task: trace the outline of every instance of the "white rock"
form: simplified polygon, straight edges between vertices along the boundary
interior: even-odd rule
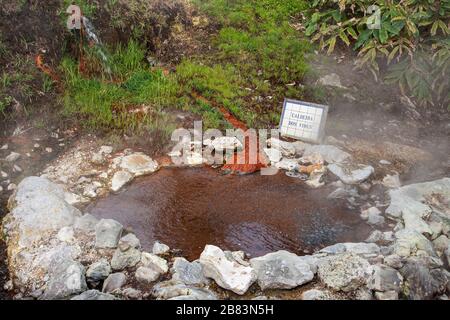
[[[298,169],[299,168],[299,164],[297,160],[293,159],[291,159],[283,158],[281,161],[275,164],[275,167],[281,169],[289,171],[293,171]]]
[[[264,151],[268,158],[271,163],[276,163],[280,161],[282,157],[282,153],[278,150],[273,148],[264,148]]]
[[[112,153],[113,149],[113,147],[109,146],[102,146],[101,145],[99,153],[100,152],[102,154],[108,155]]]
[[[8,191],[12,191],[17,189],[17,188],[16,184],[12,183],[10,183],[9,185],[8,183],[7,189]]]
[[[241,142],[237,137],[228,137],[224,136],[226,137],[217,137],[213,140],[209,139],[204,140],[203,143],[206,146],[214,148],[216,150],[222,151],[225,150],[229,150],[242,149],[243,146]]]
[[[314,271],[316,266],[311,267],[309,261],[292,253],[283,250],[260,257],[249,260],[251,265],[257,273],[258,284],[262,290],[271,289],[291,289],[311,281],[314,277]]]
[[[333,174],[337,176],[340,180],[346,184],[358,184],[368,179],[374,172],[374,168],[372,166],[356,165],[358,166],[353,165],[349,166],[340,164],[331,164],[327,167]]]
[[[74,229],[71,227],[68,226],[66,227],[61,228],[57,235],[57,237],[60,241],[70,243],[74,241]]]
[[[8,176],[8,174],[6,172],[2,171],[0,171],[0,176],[3,178],[7,178]]]
[[[134,234],[130,233],[120,239],[118,244],[118,248],[122,251],[125,251],[131,248],[138,249],[140,248],[140,241]]]
[[[136,153],[129,155],[122,158],[120,163],[120,167],[128,171],[136,176],[139,176],[155,172],[158,168],[158,163],[150,158],[150,157],[142,153]]]
[[[133,179],[133,175],[127,171],[122,170],[117,172],[116,172],[113,177],[111,183],[111,190],[115,192],[116,192],[121,189],[124,185],[128,183]]]
[[[141,262],[143,266],[151,268],[159,272],[160,273],[167,273],[169,269],[168,264],[166,260],[159,257],[159,256],[145,252],[142,252],[141,258]]]
[[[304,152],[303,157],[311,156],[315,154],[319,154],[326,162],[330,164],[335,163],[342,163],[350,159],[351,159],[351,155],[348,153],[332,145],[312,145],[308,147],[307,146]]]
[[[337,88],[346,89],[346,87],[342,86],[340,78],[336,73],[332,73],[319,78],[318,83],[319,84],[325,86],[335,87]]]
[[[9,162],[14,162],[18,160],[21,156],[20,154],[15,152],[12,152],[4,159]]]
[[[116,248],[122,233],[123,227],[120,223],[114,220],[110,219],[101,219],[95,228],[96,239],[95,246],[99,248]]]
[[[157,241],[156,241],[153,246],[152,251],[153,254],[158,255],[162,255],[166,254],[170,251],[170,247],[164,244]]]
[[[21,167],[16,164],[13,166],[13,171],[16,172],[20,173],[21,172],[23,171]]]
[[[5,144],[1,146],[0,149],[1,150],[7,150],[8,148],[8,144]]]
[[[275,149],[280,151],[282,155],[282,156],[289,157],[294,156],[296,153],[296,146],[289,142],[283,141],[279,139],[275,138],[271,138],[267,140],[267,145],[271,147],[270,149]]]
[[[370,215],[381,215],[381,211],[378,208],[374,207],[370,207],[370,208],[363,210],[360,216],[361,216],[362,219],[366,220],[368,219]]]
[[[161,274],[161,273],[156,270],[152,268],[146,267],[139,267],[136,271],[135,276],[137,281],[142,283],[145,284],[150,284],[158,279]]]
[[[230,290],[240,295],[244,294],[252,284],[256,281],[257,277],[256,273],[252,267],[242,265],[233,258],[231,254],[227,255],[219,248],[211,245],[207,245],[201,255],[199,261],[202,264],[205,276],[213,279],[220,286],[225,289]]]
[[[386,187],[392,189],[400,188],[401,186],[401,184],[400,179],[398,174],[393,174],[395,175],[386,175],[383,179],[382,184]]]
[[[329,287],[338,291],[350,292],[366,285],[368,279],[372,272],[372,269],[368,261],[352,253],[344,253],[324,258],[319,261],[318,268],[318,275],[320,280]]]
[[[49,147],[48,147],[44,149],[46,150],[45,151],[48,153],[52,153],[53,151],[53,149]]]

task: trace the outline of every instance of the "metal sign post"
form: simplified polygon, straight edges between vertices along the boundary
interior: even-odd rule
[[[302,140],[308,142],[320,143],[324,135],[325,127],[328,111],[328,106],[289,99],[285,99],[280,124],[280,132],[282,136]]]

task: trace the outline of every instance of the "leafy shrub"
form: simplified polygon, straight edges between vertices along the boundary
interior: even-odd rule
[[[420,0],[396,1],[382,0],[375,1],[371,0],[315,0],[311,2],[306,21],[306,34],[315,41],[319,41],[321,48],[331,53],[339,42],[352,47],[358,51],[358,63],[360,67],[368,66],[376,78],[380,70],[380,61],[385,61],[389,64],[393,61],[398,62],[392,68],[388,77],[389,81],[398,82],[404,91],[408,90],[417,98],[422,105],[439,103],[444,105],[448,103],[449,77],[448,68],[450,63],[448,49],[448,37],[450,33],[448,26],[450,14],[450,2],[446,1]],[[374,22],[374,13],[369,15],[368,8],[375,4],[380,10],[379,20],[380,28],[372,28],[368,26]]]

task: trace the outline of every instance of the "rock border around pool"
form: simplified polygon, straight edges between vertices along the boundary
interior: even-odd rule
[[[389,236],[379,230],[368,242],[335,244],[307,256],[298,256],[284,250],[249,259],[244,252],[229,252],[212,245],[207,245],[198,260],[190,262],[180,257],[173,257],[169,247],[156,242],[151,253],[143,251],[138,238],[125,230],[119,222],[109,219],[98,220],[89,214],[83,214],[66,200],[64,188],[43,177],[28,177],[21,182],[9,202],[10,213],[4,219],[2,228],[8,248],[8,264],[11,280],[7,288],[15,291],[15,298],[95,300],[124,299],[158,299],[197,300],[245,297],[263,299],[277,298],[280,290],[284,292],[309,285],[302,294],[302,299],[446,299],[450,288],[449,257],[450,216],[448,206],[450,195],[450,178],[406,186],[390,191],[391,202],[386,213],[398,223]]]

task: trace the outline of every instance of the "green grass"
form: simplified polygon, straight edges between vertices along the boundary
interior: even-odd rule
[[[144,50],[133,41],[126,47],[120,47],[111,55],[114,67],[112,77],[115,81],[111,81],[109,77],[97,69],[97,74],[84,75],[79,72],[77,63],[70,58],[66,58],[62,61],[60,69],[64,75],[64,80],[66,88],[63,100],[65,116],[71,118],[75,117],[79,119],[84,127],[91,129],[129,133],[139,132],[143,130],[151,130],[156,127],[160,127],[166,130],[168,135],[172,127],[166,124],[168,118],[161,111],[166,107],[170,107],[176,96],[176,83],[174,79],[164,76],[162,70],[150,70],[144,63]],[[148,112],[135,112],[144,107]],[[90,60],[96,57],[89,57]]]

